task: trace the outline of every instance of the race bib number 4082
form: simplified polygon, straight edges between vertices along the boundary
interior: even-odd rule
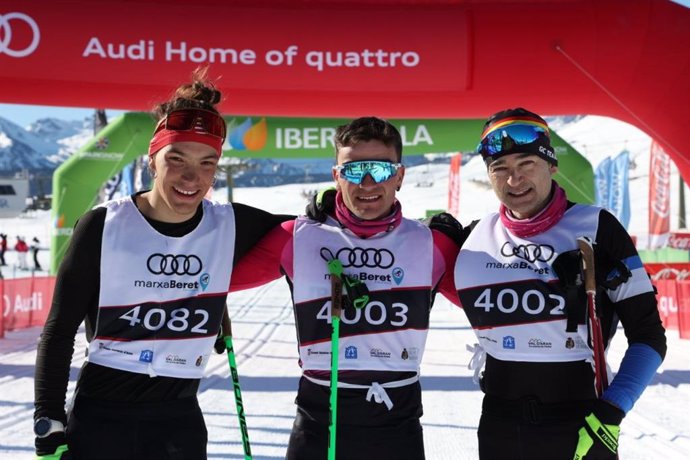
[[[167,303],[145,303],[133,306],[100,308],[99,312],[98,329],[96,335],[100,337],[113,337],[126,340],[135,340],[155,338],[162,339],[172,339],[195,338],[217,334],[222,314],[224,303],[205,298],[198,299],[188,299]]]

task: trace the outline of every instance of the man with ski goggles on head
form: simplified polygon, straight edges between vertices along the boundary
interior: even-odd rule
[[[478,431],[479,453],[482,459],[512,459],[617,459],[619,424],[652,379],[666,352],[665,333],[658,314],[653,287],[629,235],[612,214],[602,208],[569,202],[563,189],[551,178],[557,172],[557,162],[546,121],[521,107],[496,113],[486,122],[477,151],[485,161],[491,185],[501,204],[499,211],[474,222],[457,258],[453,280],[460,303],[478,337],[472,362],[486,364],[473,367],[485,394]],[[604,352],[621,321],[629,345],[615,378],[609,384]]]
[[[398,131],[390,122],[374,117],[362,117],[338,128],[335,135],[336,163],[332,171],[338,193],[328,195],[329,212],[314,203],[307,210],[313,218],[301,217],[268,234],[237,268],[241,272],[245,263],[262,272],[266,281],[286,274],[292,291],[302,374],[296,399],[297,413],[288,445],[287,460],[319,460],[334,458],[341,460],[377,459],[420,460],[425,458],[421,423],[422,408],[419,368],[423,356],[433,299],[445,271],[452,267],[459,248],[450,238],[416,221],[404,218],[396,193],[403,184],[405,168],[401,165],[402,141]],[[332,317],[334,300],[342,297],[340,321]],[[331,394],[337,395],[335,407],[337,411],[330,425]],[[338,341],[337,355],[331,359],[331,346]],[[334,277],[344,285],[344,291],[334,281]]]

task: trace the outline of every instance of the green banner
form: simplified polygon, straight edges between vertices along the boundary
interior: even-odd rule
[[[308,119],[272,117],[235,117],[225,117],[228,124],[228,138],[224,146],[224,155],[242,158],[321,158],[335,156],[333,137],[337,126],[348,123],[352,119]],[[403,155],[412,155],[430,153],[468,152],[475,149],[484,122],[480,120],[423,120],[406,119],[402,120],[390,120],[400,131],[403,142]]]

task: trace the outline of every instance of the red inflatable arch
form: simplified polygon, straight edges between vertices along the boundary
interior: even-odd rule
[[[5,0],[0,5],[0,98],[1,102],[146,110],[187,77],[195,66],[208,62],[227,98],[222,108],[228,113],[247,115],[354,117],[370,113],[393,118],[481,118],[506,107],[521,105],[545,115],[572,114],[601,114],[633,123],[661,143],[676,162],[686,180],[690,180],[690,150],[685,144],[683,120],[690,102],[690,9],[667,0],[267,0],[263,1],[179,0],[118,1],[54,0],[50,2]]]

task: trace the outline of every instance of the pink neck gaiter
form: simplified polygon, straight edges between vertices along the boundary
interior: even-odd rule
[[[506,228],[513,234],[521,238],[527,238],[544,232],[552,227],[561,219],[567,208],[567,200],[565,192],[554,180],[552,183],[552,198],[546,207],[536,215],[528,219],[516,219],[505,205],[501,204],[499,213],[501,221]]]
[[[373,220],[363,220],[353,215],[345,205],[340,190],[336,195],[335,212],[337,220],[345,227],[349,229],[359,237],[365,239],[379,233],[391,231],[401,223],[402,215],[400,202],[396,200],[393,206],[392,211],[389,215],[379,219]]]

